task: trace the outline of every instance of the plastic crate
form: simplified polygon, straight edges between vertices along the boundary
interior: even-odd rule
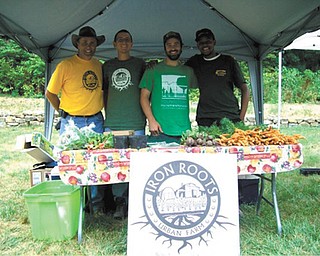
[[[32,234],[35,239],[41,240],[60,241],[70,239],[74,237],[78,229],[80,202],[80,189],[76,186],[66,185],[60,180],[55,180],[53,181],[45,181],[27,190],[24,194],[28,209],[29,218],[31,225]]]

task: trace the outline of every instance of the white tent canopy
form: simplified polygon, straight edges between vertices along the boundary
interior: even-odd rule
[[[320,50],[320,30],[318,30],[313,32],[307,33],[301,36],[294,40],[291,44],[284,48],[284,50],[290,50],[294,49],[305,50]]]
[[[262,60],[270,51],[282,49],[292,42],[297,37],[305,33],[317,30],[320,26],[320,5],[319,0],[308,0],[308,4],[301,0],[272,0],[266,1],[258,0],[230,0],[226,1],[216,0],[100,0],[53,0],[49,1],[37,0],[12,0],[0,2],[0,35],[4,35],[14,40],[27,50],[35,53],[42,57],[46,64],[46,77],[48,81],[56,64],[64,58],[73,55],[76,49],[72,46],[70,38],[72,33],[78,33],[79,28],[85,25],[90,25],[95,29],[98,35],[102,34],[107,37],[107,42],[97,48],[97,58],[106,59],[116,56],[112,44],[113,35],[120,29],[126,28],[132,33],[134,41],[134,48],[132,55],[145,58],[163,57],[163,50],[162,35],[171,30],[180,32],[183,38],[184,46],[182,57],[187,58],[198,52],[194,39],[195,31],[202,28],[207,27],[214,31],[217,41],[216,50],[223,53],[230,54],[239,59],[248,61],[257,124],[263,122],[263,103]],[[46,137],[51,137],[53,115],[54,111],[46,100],[46,112],[45,133]]]

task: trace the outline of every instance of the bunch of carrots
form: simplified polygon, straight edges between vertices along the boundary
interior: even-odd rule
[[[299,139],[305,138],[301,134],[290,135],[286,135],[282,134],[279,130],[271,127],[266,128],[268,129],[262,130],[258,128],[255,128],[251,130],[247,130],[235,129],[234,134],[221,134],[217,140],[217,143],[222,146],[243,146],[266,145],[284,145],[297,144]]]

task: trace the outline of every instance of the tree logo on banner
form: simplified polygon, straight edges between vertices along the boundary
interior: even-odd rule
[[[226,217],[220,215],[221,198],[218,184],[209,172],[201,166],[195,163],[183,160],[166,163],[152,173],[145,186],[143,196],[143,204],[145,215],[148,221],[135,223],[140,224],[151,225],[155,232],[156,240],[161,236],[165,237],[169,247],[171,246],[173,241],[183,242],[178,250],[178,252],[189,245],[192,250],[194,241],[199,245],[203,243],[207,244],[212,237],[212,231],[218,227],[226,229],[225,225],[235,225],[225,221]]]

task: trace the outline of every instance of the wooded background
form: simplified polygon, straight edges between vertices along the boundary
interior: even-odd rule
[[[37,55],[29,53],[23,49],[11,40],[4,38],[0,38],[0,94],[24,97],[33,97],[40,98],[44,97],[45,85],[45,63]],[[285,103],[320,103],[320,51],[298,50],[289,50],[284,52],[283,56],[282,85],[282,101]],[[272,52],[263,60],[264,98],[264,103],[274,103],[278,102],[278,52]],[[250,88],[249,70],[246,62],[239,61]],[[191,92],[191,100],[196,101],[198,96],[198,92]]]

